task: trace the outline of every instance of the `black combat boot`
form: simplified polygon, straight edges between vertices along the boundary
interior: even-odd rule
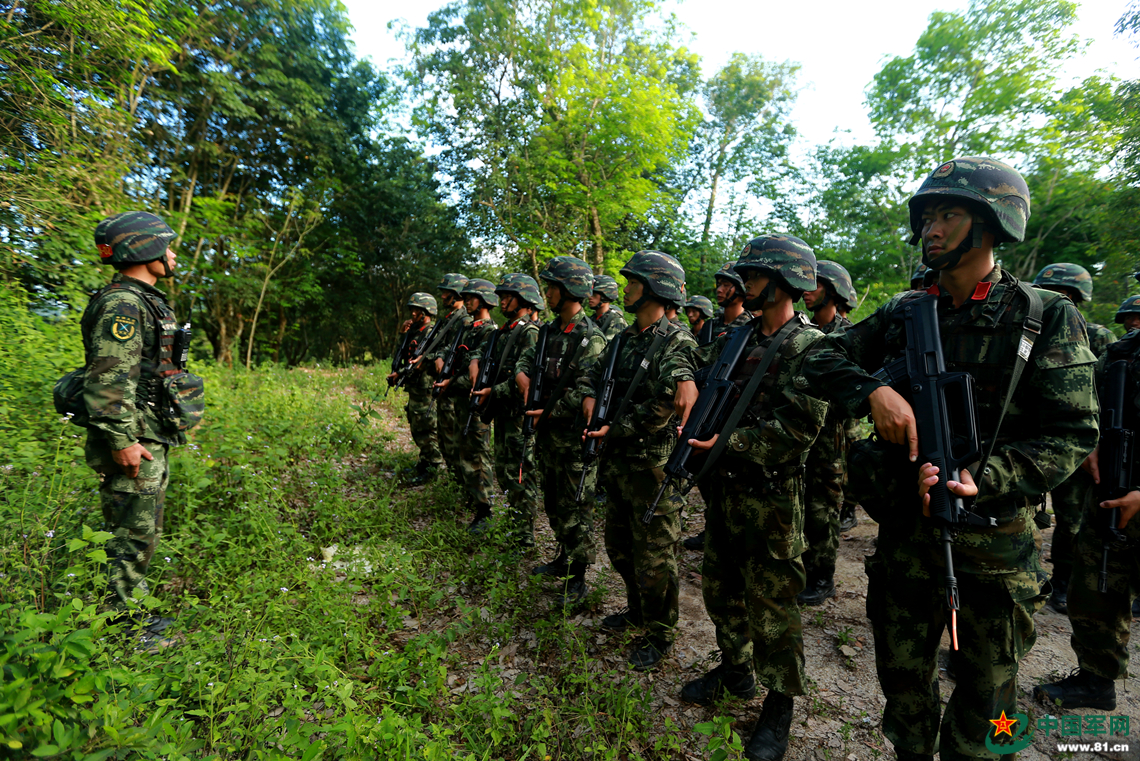
[[[719,665],[701,677],[685,684],[681,692],[682,701],[704,705],[711,705],[726,693],[741,699],[750,699],[756,695],[756,683],[749,663],[734,665],[722,661]]]
[[[771,690],[765,698],[760,718],[745,750],[744,756],[751,761],[778,761],[783,758],[788,746],[789,734],[793,711],[793,697]]]
[[[582,601],[588,593],[588,587],[585,582],[585,574],[587,566],[586,562],[576,561],[569,564],[569,577],[566,581],[563,592],[560,596],[559,604],[564,607],[571,607]]]
[[[809,606],[817,606],[822,604],[828,599],[835,596],[836,592],[834,581],[834,568],[829,571],[818,570],[809,575],[807,586],[797,597],[797,601],[802,605]]]
[[[651,669],[666,656],[672,647],[672,643],[655,637],[644,637],[637,641],[627,662],[637,671],[646,671]]]
[[[1132,604],[1132,615],[1134,620],[1140,619],[1140,597],[1137,597]]]
[[[1053,586],[1053,590],[1049,598],[1048,603],[1049,607],[1060,614],[1067,615],[1067,593],[1069,585],[1069,581],[1068,574],[1063,574],[1055,573],[1051,581]]]
[[[422,485],[430,482],[435,479],[438,473],[438,467],[431,464],[425,461],[421,460],[416,463],[411,473],[406,479],[409,485],[414,486]]]
[[[840,532],[846,532],[855,528],[858,524],[856,513],[857,504],[848,502],[844,502],[841,507],[840,512],[840,516],[839,528]]]
[[[483,503],[475,505],[475,514],[467,529],[470,534],[481,534],[488,528],[489,522],[492,515],[491,505]]]
[[[686,549],[697,551],[704,551],[705,532],[703,529],[701,532],[694,536],[684,539],[682,543]]]
[[[1053,683],[1039,685],[1032,690],[1034,697],[1050,705],[1068,709],[1085,707],[1103,710],[1114,710],[1116,706],[1115,684],[1113,680],[1098,675],[1086,670],[1078,668],[1073,670],[1068,677]]]
[[[627,606],[615,613],[604,617],[600,623],[603,628],[613,631],[621,631],[632,626],[637,628],[643,624],[639,591],[634,587],[627,587]]]
[[[561,548],[558,555],[554,560],[538,566],[531,570],[532,575],[546,575],[558,577],[563,577],[567,575],[569,571],[569,565],[565,549]]]

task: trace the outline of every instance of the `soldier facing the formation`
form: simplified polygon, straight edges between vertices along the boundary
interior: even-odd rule
[[[684,305],[684,310],[690,325],[690,330],[696,338],[698,344],[711,341],[712,318],[714,317],[714,311],[712,303],[707,297],[700,295],[693,295]]]
[[[415,368],[407,370],[408,376],[404,386],[408,394],[408,402],[405,409],[412,438],[419,450],[419,458],[409,475],[409,484],[420,485],[433,479],[444,462],[437,439],[435,409],[431,398],[432,380],[423,370],[422,364]],[[403,356],[393,357],[393,367],[410,362],[416,351],[428,337],[437,311],[436,300],[429,293],[417,292],[411,295],[407,304],[411,312],[411,318],[404,323],[403,328],[406,340],[401,344]],[[389,382],[395,382],[398,373],[392,372],[388,377]]]

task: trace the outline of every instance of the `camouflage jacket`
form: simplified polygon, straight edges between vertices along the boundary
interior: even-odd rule
[[[697,346],[691,333],[665,321],[665,339],[652,359],[648,369],[621,417],[612,424],[607,439],[603,459],[605,471],[643,470],[661,466],[667,461],[677,440],[673,402],[678,382],[693,380],[693,352]],[[615,373],[614,402],[615,407],[621,404],[638,369],[657,335],[654,325],[640,331],[635,323],[619,334],[623,339]],[[589,372],[583,372],[579,377],[578,386],[583,397],[596,397],[600,390],[608,354],[604,352]]]
[[[550,433],[564,446],[580,445],[581,430],[584,426],[581,420],[582,393],[576,386],[577,375],[590,371],[594,363],[599,360],[605,349],[606,341],[601,332],[584,310],[579,310],[568,323],[564,324],[559,316],[549,326],[547,334],[546,363],[544,368],[533,367],[537,344],[527,347],[520,356],[515,370],[533,378],[536,372],[543,372],[545,379],[544,390],[548,398],[558,384],[563,370],[574,373],[574,379],[567,384],[565,392],[549,411],[548,418],[543,425],[550,431],[557,429],[558,433]],[[587,342],[578,358],[576,367],[563,368],[584,338]]]
[[[817,446],[812,449],[812,462],[824,465],[831,473],[842,473],[846,471],[846,456],[849,439],[853,437],[857,430],[854,419],[848,417],[840,405],[831,405],[825,424],[817,440]],[[815,327],[826,335],[849,327],[854,323],[837,313],[834,319],[825,325]]]
[[[496,342],[495,351],[498,369],[492,381],[491,403],[497,408],[496,415],[507,414],[518,417],[522,413],[523,399],[515,379],[518,361],[525,349],[533,349],[536,343],[540,324],[529,319],[517,319],[508,322],[499,328],[499,336]],[[482,363],[485,357],[486,341],[470,351],[470,359]],[[504,356],[513,333],[519,333],[510,349],[510,356]]]
[[[611,303],[610,307],[602,317],[595,320],[595,323],[603,334],[607,342],[623,330],[628,327],[629,323],[626,319],[622,308],[615,306]]]
[[[472,321],[464,306],[460,304],[445,316],[441,316],[438,318],[442,324],[439,332],[433,340],[439,339],[434,349],[424,356],[424,361],[429,367],[428,373],[434,377],[435,371],[430,366],[437,359],[445,359],[454,339],[455,331],[471,325]],[[448,329],[446,325],[454,315],[458,315],[456,322]]]
[[[1102,325],[1094,323],[1087,323],[1087,335],[1090,348],[1094,355],[1098,358],[1103,355],[1108,346],[1118,340],[1115,334],[1112,330]]]
[[[171,334],[177,327],[174,313],[167,305],[164,293],[152,285],[117,273],[111,283],[126,286],[100,292],[88,305],[81,322],[85,355],[84,398],[90,418],[89,429],[92,433],[104,437],[113,450],[125,449],[141,440],[170,444],[184,444],[184,435],[161,420],[146,399],[155,400],[160,392],[160,331]],[[160,315],[161,325],[156,325],[152,308]]]
[[[467,329],[458,351],[454,368],[453,381],[449,386],[450,396],[465,398],[469,396],[472,386],[469,370],[471,360],[480,357],[490,337],[499,328],[492,318],[484,320],[473,320]]]
[[[746,325],[753,319],[754,315],[745,309],[737,318],[728,323],[724,322],[724,311],[719,309],[717,313],[712,319],[711,333],[713,342],[722,337],[730,330],[734,328]]]
[[[962,529],[955,543],[955,561],[964,573],[1001,574],[1029,566],[1035,551],[1031,511],[1042,496],[1066,479],[1094,447],[1097,439],[1096,404],[1092,372],[1094,358],[1088,346],[1082,318],[1066,296],[1038,290],[1044,304],[1043,325],[1007,413],[981,485],[981,494],[974,511],[998,519],[1001,526]],[[996,267],[978,285],[971,299],[955,310],[949,295],[941,295],[939,306],[941,337],[948,372],[970,372],[975,382],[979,435],[984,449],[994,430],[1014,366],[1028,304],[1012,276]],[[897,294],[864,321],[824,338],[820,351],[809,358],[803,372],[813,388],[823,389],[853,418],[869,413],[868,396],[883,384],[870,374],[903,355],[906,339],[899,306],[923,296],[925,292],[909,291]],[[904,450],[893,449],[892,474],[898,475],[897,520],[882,530],[906,539],[915,549],[934,550],[940,532],[922,520],[917,494],[917,470],[920,463],[908,464]]]
[[[802,323],[783,343],[779,355],[769,368],[748,409],[728,441],[718,465],[724,470],[751,474],[748,463],[758,463],[767,479],[777,481],[802,468],[810,448],[824,425],[829,403],[812,391],[801,374],[804,362],[822,336],[800,312],[793,319]],[[766,336],[757,328],[748,344],[746,358],[737,368],[732,380],[741,390],[746,385],[770,347],[774,336]],[[710,343],[692,350],[697,366],[704,367],[714,362],[727,342],[727,333]]]

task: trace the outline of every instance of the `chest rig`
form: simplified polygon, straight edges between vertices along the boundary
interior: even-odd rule
[[[556,333],[551,332],[547,338],[547,349],[546,362],[541,370],[549,383],[559,381],[576,357],[581,342],[586,339],[590,324],[588,317],[584,317],[577,323],[572,323],[564,327]],[[552,388],[548,383],[546,387]]]

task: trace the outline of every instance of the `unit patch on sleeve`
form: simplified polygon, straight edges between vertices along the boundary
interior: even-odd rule
[[[133,338],[136,332],[138,321],[136,317],[119,314],[115,314],[112,318],[110,325],[110,329],[111,337],[120,342],[125,342]]]

